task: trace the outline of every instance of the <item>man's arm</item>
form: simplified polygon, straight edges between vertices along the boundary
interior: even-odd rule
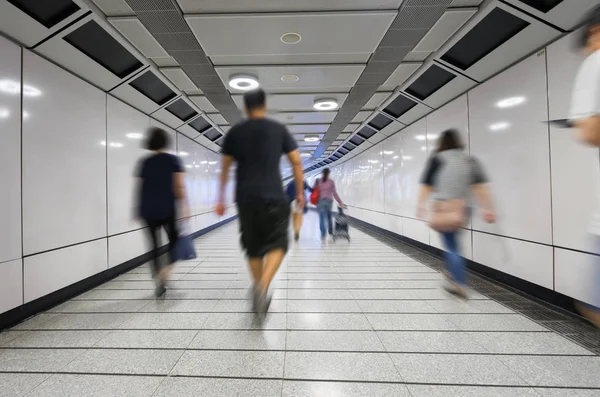
[[[219,216],[223,216],[225,212],[225,192],[228,181],[230,168],[234,160],[232,156],[227,155],[223,155],[222,160],[220,181],[218,201],[215,211]]]
[[[575,120],[574,123],[576,127],[576,132],[575,132],[577,139],[586,144],[593,146],[600,147],[600,115],[594,116],[579,120]]]
[[[294,150],[287,153],[288,159],[292,167],[296,189],[296,199],[298,203],[300,208],[301,208],[305,205],[304,200],[304,179],[301,159],[298,150]]]

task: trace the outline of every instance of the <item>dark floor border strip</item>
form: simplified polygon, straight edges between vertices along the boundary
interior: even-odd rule
[[[122,274],[145,263],[151,259],[151,253],[145,253],[135,258],[101,272],[44,296],[1,314],[0,315],[0,330],[11,327],[36,314],[51,308],[72,298],[117,277]],[[234,216],[191,234],[192,239],[197,238],[209,232],[234,220],[238,216]],[[159,250],[162,255],[166,252],[166,245]]]

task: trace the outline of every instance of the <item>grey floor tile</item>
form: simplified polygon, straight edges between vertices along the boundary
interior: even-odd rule
[[[277,397],[281,396],[282,381],[276,380],[246,379],[194,378],[172,377],[166,379],[160,386],[153,397],[196,397],[200,396],[221,397],[239,396],[252,397]]]
[[[135,290],[133,289],[142,290],[149,290],[154,291],[155,287],[155,283],[151,280],[145,281],[117,281],[113,280],[101,285],[96,289],[119,290]]]
[[[387,353],[353,353],[331,352],[287,352],[285,366],[285,379],[339,380],[356,381],[402,381]]]
[[[114,279],[116,281],[146,281],[152,278],[152,277],[148,269],[147,268],[145,272],[131,273],[126,273],[119,276]]]
[[[408,264],[403,261],[402,266],[380,266],[379,269],[381,269],[392,274],[401,273],[430,273],[439,274],[439,272],[424,265],[420,265],[415,263],[410,263]]]
[[[352,313],[289,313],[287,319],[287,329],[290,330],[373,330],[364,314]]]
[[[436,288],[434,289],[418,289],[414,290],[417,296],[422,299],[429,300],[457,300],[457,298],[441,289]],[[486,300],[490,299],[482,295],[471,290],[467,293],[469,293],[469,301],[480,300]]]
[[[205,274],[199,273],[189,273],[178,279],[181,281],[232,281],[236,279],[236,274],[234,273]]]
[[[547,329],[528,319],[518,314],[445,314],[446,318],[462,330],[469,331],[547,331]]]
[[[348,287],[345,281],[337,280],[289,280],[288,283],[288,288],[291,289],[344,289],[348,288]]]
[[[361,308],[352,300],[288,300],[288,305],[287,307],[288,313],[361,313]]]
[[[366,315],[369,322],[375,330],[404,330],[427,331],[435,330],[436,331],[452,331],[460,329],[455,324],[451,322],[442,314],[410,314],[368,314]]]
[[[366,313],[434,313],[437,311],[425,301],[411,300],[356,300],[361,309]]]
[[[250,289],[226,289],[221,299],[228,300],[248,300],[252,297]],[[286,299],[288,294],[288,289],[275,289],[277,290],[271,291],[272,295],[272,299],[277,300]]]
[[[148,300],[154,298],[154,290],[114,290],[98,289],[94,289],[80,295],[74,298],[73,300],[122,300],[131,299],[135,300],[140,299],[144,299]]]
[[[600,396],[600,389],[568,389],[562,388],[558,389],[554,388],[535,388],[536,392],[540,395],[544,397],[566,397],[564,396],[573,397],[596,397]]]
[[[54,315],[45,322],[33,323],[29,326],[18,327],[14,329],[49,330],[74,329],[91,330],[96,330],[115,329],[134,314],[128,313],[79,313],[77,314],[58,314]]]
[[[168,288],[177,289],[223,289],[229,287],[234,281],[203,281],[199,280],[191,281],[182,281],[178,280],[171,282],[168,286]]]
[[[532,333],[522,332],[510,332],[506,333],[500,332],[474,332],[472,333],[465,333],[472,341],[481,345],[488,351],[492,353],[507,354],[533,354],[556,355],[589,355],[593,353],[561,336],[554,333],[544,333],[536,332]]]
[[[445,279],[442,275],[438,273],[417,273],[399,272],[394,273],[390,273],[390,279],[399,280],[437,280],[439,281]]]
[[[352,289],[351,293],[354,298],[358,300],[368,300],[372,299],[383,300],[398,300],[419,299],[417,293],[416,295],[416,290],[402,289]]]
[[[412,397],[445,397],[449,396],[464,397],[540,397],[532,388],[516,387],[502,387],[480,386],[447,386],[425,385],[407,385]],[[568,396],[572,396],[570,393]],[[567,396],[563,394],[562,396]]]
[[[436,311],[441,313],[456,314],[456,313],[463,314],[515,314],[514,311],[496,302],[489,300],[477,301],[462,301],[454,299],[446,299],[448,300],[430,301],[428,302]]]
[[[258,318],[260,317],[253,313],[211,313],[202,328],[205,329],[236,329],[241,330],[264,329],[274,329],[285,330],[286,326],[286,314],[282,313],[269,313],[265,319]]]
[[[391,352],[441,353],[487,353],[488,351],[481,345],[473,341],[470,334],[463,332],[428,332],[406,331],[378,331],[377,333],[387,350]]]
[[[163,295],[162,300],[208,300],[220,299],[224,293],[224,289],[170,289]]]
[[[112,331],[97,343],[94,347],[113,348],[141,348],[170,349],[185,349],[191,342],[198,331],[192,330],[117,330]]]
[[[20,397],[24,396],[36,387],[50,376],[49,374],[37,374],[15,373],[0,373],[0,397]]]
[[[575,387],[589,387],[600,388],[600,357],[598,356],[525,356],[497,356],[499,360],[505,364],[513,371],[526,381],[529,385],[534,386]]]
[[[76,373],[121,374],[156,375],[167,375],[182,355],[183,350],[155,350],[145,349],[141,350],[119,349],[92,349],[79,356],[63,369],[65,372]]]
[[[385,349],[377,335],[374,331],[296,331],[287,331],[287,342],[286,349],[289,351],[297,350],[316,351],[352,351],[356,352],[369,351],[384,351]]]
[[[339,280],[342,278],[336,273],[315,273],[308,272],[304,273],[291,273],[287,275],[287,280]]]
[[[346,282],[348,288],[353,289],[394,289],[403,288],[405,281],[393,280],[375,280],[353,281],[351,280]]]
[[[218,300],[164,300],[160,299],[152,301],[141,309],[140,312],[153,313],[194,313],[211,312],[217,304]]]
[[[122,324],[118,329],[168,329],[197,330],[201,328],[209,316],[209,313],[134,313],[129,316],[129,320]]]
[[[30,397],[52,397],[57,396],[68,397],[150,397],[164,379],[161,377],[125,376],[54,374],[27,396]]]
[[[420,354],[392,353],[390,354],[404,381],[411,383],[440,384],[493,385],[527,386],[527,383],[494,356],[458,354]]]
[[[299,300],[303,299],[310,300],[318,299],[327,300],[351,300],[352,296],[349,290],[345,289],[290,289],[287,293],[287,298],[291,300]]]
[[[213,350],[211,351],[186,351],[173,369],[171,375],[177,375],[218,377],[222,376],[239,377],[268,378],[281,378],[283,374],[285,352],[245,351],[223,351]]]
[[[235,300],[220,300],[216,306],[214,307],[213,312],[218,312],[225,313],[229,312],[246,313],[252,313],[256,311],[253,307],[251,300],[244,300],[239,299]],[[286,313],[286,300],[272,300],[268,311],[271,313]]]
[[[82,349],[0,349],[0,371],[7,372],[51,372],[60,370],[86,351]]]
[[[284,350],[286,343],[286,331],[254,330],[200,330],[188,348],[193,349],[216,349],[239,350]]]
[[[63,313],[120,313],[136,312],[138,311],[152,301],[148,300],[78,300],[66,302],[49,310],[48,312]]]
[[[59,314],[43,313],[39,314],[29,318],[13,327],[12,330],[22,330],[35,329],[39,329],[51,319],[57,316]]]
[[[320,382],[310,381],[284,381],[282,397],[379,397],[411,397],[405,385],[397,384],[375,383]]]
[[[108,334],[111,331],[95,331],[91,330],[75,331],[62,330],[60,331],[13,331],[9,332],[16,338],[3,345],[7,347],[32,348],[88,348],[92,346]]]
[[[9,330],[5,330],[5,331],[0,332],[0,347],[5,345],[9,343],[16,338],[24,334],[14,331]]]
[[[383,272],[381,273],[344,273],[340,276],[342,280],[386,280],[395,279],[388,273]]]

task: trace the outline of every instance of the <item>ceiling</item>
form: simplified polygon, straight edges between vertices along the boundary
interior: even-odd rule
[[[52,27],[34,25],[8,1],[0,0],[0,30],[101,88],[182,132],[215,151],[224,134],[242,117],[243,92],[229,87],[230,76],[240,74],[253,75],[269,95],[268,104],[272,117],[287,125],[299,144],[307,170],[351,157],[401,129],[575,27],[582,15],[596,4],[597,0],[237,0],[58,0],[56,4],[74,3],[80,8]],[[65,43],[69,33],[90,20],[94,21],[139,60],[140,68],[136,72],[115,77],[87,60]],[[150,71],[175,94],[162,101],[150,101],[128,86],[142,74],[141,70]],[[318,99],[334,99],[339,107],[332,111],[316,111],[313,106]],[[296,33],[301,40],[294,44],[286,43],[282,35]],[[339,147],[353,147],[347,153]],[[318,138],[306,143],[305,138]],[[16,0],[11,3],[32,3]],[[360,144],[348,144],[349,139]]]

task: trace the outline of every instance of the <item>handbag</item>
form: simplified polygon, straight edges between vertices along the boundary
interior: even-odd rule
[[[466,200],[462,199],[453,199],[449,200],[432,202],[428,223],[432,229],[442,233],[455,231],[465,226],[467,217],[466,214]]]
[[[319,180],[318,180],[314,187],[312,192],[310,196],[310,203],[313,205],[317,205],[318,202],[320,197],[319,188]]]
[[[190,235],[186,232],[186,228],[182,225],[180,228],[181,231],[176,243],[175,250],[175,260],[189,260],[196,259],[196,253],[193,241]]]

